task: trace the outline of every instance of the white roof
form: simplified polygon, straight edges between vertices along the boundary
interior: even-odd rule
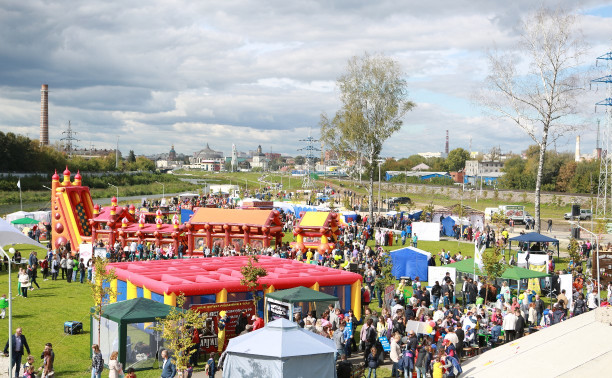
[[[530,372],[534,375],[552,377],[598,377],[609,376],[610,372],[609,364],[612,359],[612,325],[612,309],[599,308],[519,339],[486,352],[470,360],[462,366],[463,372],[462,376],[469,377],[516,377],[518,368],[524,375]]]
[[[431,253],[420,249],[415,247],[413,247],[409,246],[411,247],[407,247],[399,249],[398,249],[391,251],[391,253],[404,251],[409,250],[425,255],[428,259],[431,258]]]
[[[335,345],[333,341],[310,331],[305,330],[301,328],[295,323],[283,318],[268,323],[264,328],[237,337],[230,340],[227,349],[228,354],[235,353],[281,358],[296,356],[302,356],[319,354],[334,353],[335,349]]]

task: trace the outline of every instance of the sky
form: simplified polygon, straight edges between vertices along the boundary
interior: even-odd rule
[[[584,70],[593,70],[595,58],[611,50],[612,2],[587,0],[532,1],[446,0],[436,2],[343,0],[193,1],[134,1],[8,0],[0,3],[0,131],[39,137],[41,84],[49,84],[49,116],[51,144],[60,140],[70,120],[80,148],[114,148],[119,135],[119,149],[143,154],[166,153],[173,144],[177,152],[190,155],[208,145],[229,155],[233,143],[239,151],[249,151],[261,145],[264,151],[297,155],[309,133],[318,138],[320,113],[334,114],[340,105],[336,80],[345,70],[349,58],[366,53],[383,54],[397,61],[405,73],[411,99],[417,107],[405,116],[402,129],[384,144],[382,156],[401,158],[418,152],[443,151],[447,129],[450,136],[450,149],[459,147],[484,152],[497,145],[505,152],[520,152],[534,142],[508,121],[489,116],[473,100],[489,72],[487,54],[490,49],[511,52],[519,39],[521,18],[534,11],[539,4],[552,5],[561,4],[577,14],[577,23],[590,47],[584,58]],[[556,141],[558,151],[573,151],[576,135],[581,134],[583,152],[595,148],[597,118],[605,122],[604,108],[595,108],[594,103],[607,97],[605,87],[590,86],[581,97],[583,128]],[[610,73],[600,67],[592,75],[604,76]]]

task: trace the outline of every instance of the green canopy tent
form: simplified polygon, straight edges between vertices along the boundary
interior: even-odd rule
[[[40,221],[32,218],[25,217],[23,218],[16,219],[12,221],[11,220],[11,224],[18,225],[32,225],[40,223]]]
[[[98,341],[98,322],[94,315],[96,309],[92,306],[90,319],[91,329],[90,339],[92,344],[99,344],[105,363],[110,360],[110,354],[114,351],[119,351],[118,359],[122,364],[125,372],[130,366],[136,369],[143,369],[152,368],[155,360],[163,342],[158,333],[151,329],[157,318],[165,318],[173,307],[168,305],[145,298],[136,298],[103,306],[100,322],[100,337]]]
[[[464,259],[460,261],[453,263],[445,265],[442,266],[446,267],[455,268],[458,272],[474,274],[474,272],[478,275],[482,275],[482,274],[479,269],[475,264],[475,260],[472,258],[468,258],[470,259]]]
[[[265,318],[266,322],[280,318],[284,318],[293,321],[293,314],[298,312],[303,313],[306,311],[305,306],[296,306],[296,304],[306,304],[313,303],[316,311],[316,303],[323,303],[326,305],[329,303],[334,303],[338,301],[337,297],[308,288],[301,286],[289,289],[282,290],[267,294],[265,298],[264,308],[266,309],[265,314]]]

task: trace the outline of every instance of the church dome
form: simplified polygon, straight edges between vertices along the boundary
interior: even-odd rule
[[[207,143],[206,147],[195,154],[195,158],[198,160],[205,160],[218,159],[223,158],[223,153],[218,151],[212,150]]]

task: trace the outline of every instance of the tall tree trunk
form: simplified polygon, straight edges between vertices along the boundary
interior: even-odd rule
[[[535,232],[540,233],[541,228],[540,205],[540,198],[542,181],[543,169],[545,154],[547,146],[548,127],[546,125],[543,129],[543,132],[540,147],[538,168],[537,175],[535,193],[535,202],[534,200],[535,208]]]
[[[370,220],[374,225],[373,218],[373,202],[374,204],[373,197],[373,178],[374,174],[373,163],[373,158],[370,154],[369,164],[370,162],[370,171],[369,192],[369,216]]]

